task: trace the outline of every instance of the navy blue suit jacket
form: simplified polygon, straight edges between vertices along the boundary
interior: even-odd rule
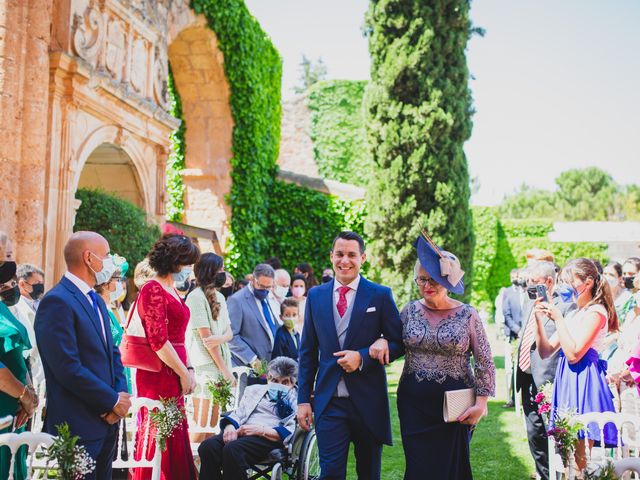
[[[42,300],[37,311],[34,325],[37,343],[43,364],[46,381],[47,408],[44,429],[48,433],[57,434],[56,426],[67,421],[72,435],[78,435],[83,442],[94,441],[106,437],[109,425],[100,418],[101,414],[111,411],[118,400],[118,392],[127,392],[127,386],[118,348],[114,345],[109,323],[108,313],[102,298],[97,299],[103,319],[107,339],[105,344],[102,328],[90,302],[71,281],[64,277]]]
[[[389,341],[390,361],[404,355],[404,346],[402,340],[402,326],[397,308],[390,288],[373,283],[361,277],[355,297],[350,322],[342,349],[339,344],[333,315],[334,281],[309,289],[306,305],[299,364],[299,388],[298,403],[309,403],[314,392],[314,413],[316,420],[321,417],[336,390],[340,377],[344,377],[351,400],[378,441],[391,445],[392,440],[385,368],[376,360],[371,358],[368,352],[370,345],[383,335]],[[362,357],[362,369],[347,374],[338,364],[334,353],[342,350],[358,350]]]
[[[289,357],[294,360],[298,361],[299,357],[299,349],[296,345],[293,338],[286,328],[282,325],[276,332],[272,354],[272,359],[281,356]],[[298,345],[300,345],[300,337],[299,333],[295,332],[295,335]]]

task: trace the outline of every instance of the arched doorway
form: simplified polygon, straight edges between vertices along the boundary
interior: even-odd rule
[[[192,23],[171,35],[168,53],[176,87],[181,100],[183,115],[186,127],[185,139],[186,147],[185,157],[186,169],[183,173],[185,192],[185,206],[184,223],[215,231],[223,249],[228,235],[228,221],[232,212],[224,200],[231,190],[230,161],[231,157],[233,122],[229,101],[230,91],[224,70],[224,59],[214,32],[207,26],[204,18],[200,17]]]
[[[144,193],[138,173],[129,155],[121,148],[113,144],[105,143],[96,148],[88,157],[81,172],[78,184],[78,188],[100,189],[108,193],[112,193],[121,198],[128,201],[145,210]]]

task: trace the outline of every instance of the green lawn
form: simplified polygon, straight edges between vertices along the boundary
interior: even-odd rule
[[[475,480],[527,480],[534,471],[534,464],[529,452],[523,418],[515,415],[514,409],[502,409],[506,396],[505,378],[502,357],[496,359],[498,388],[496,397],[489,402],[489,414],[481,422],[474,434],[471,444],[471,461]],[[389,391],[394,445],[390,447],[384,446],[382,464],[382,480],[402,480],[404,472],[404,458],[396,407],[396,395],[397,385],[402,368],[402,361],[397,361],[388,368]],[[357,479],[355,471],[355,461],[351,452],[347,479]],[[494,353],[499,352],[496,347]]]

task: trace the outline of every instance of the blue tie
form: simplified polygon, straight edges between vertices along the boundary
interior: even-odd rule
[[[103,328],[103,339],[106,340],[106,338],[104,338],[105,332],[104,327],[101,316],[99,312],[98,301],[97,302],[98,297],[97,293],[93,290],[89,290],[88,294],[92,301],[92,306],[98,320],[101,324]]]
[[[264,316],[271,330],[273,336],[275,339],[276,327],[276,326],[271,316],[269,307],[268,302],[265,298],[264,300],[261,300],[262,309],[263,309]]]

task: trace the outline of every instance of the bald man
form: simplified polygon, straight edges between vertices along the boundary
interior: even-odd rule
[[[96,462],[96,470],[85,479],[110,479],[119,419],[125,416],[131,404],[118,348],[114,345],[106,305],[93,289],[96,285],[108,281],[116,270],[109,255],[109,245],[105,238],[94,232],[76,232],[69,239],[64,250],[67,271],[57,285],[48,292],[42,300],[35,318],[35,331],[46,379],[47,408],[44,429],[48,433],[57,434],[57,426],[67,422],[72,435],[80,436],[80,442]]]

